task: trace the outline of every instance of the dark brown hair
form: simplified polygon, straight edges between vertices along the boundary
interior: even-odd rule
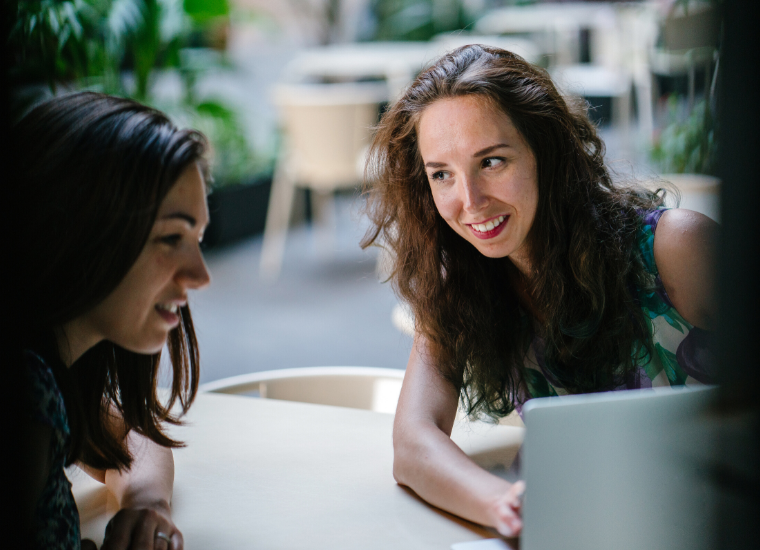
[[[640,189],[615,186],[603,162],[604,146],[582,105],[569,105],[556,89],[547,73],[508,51],[473,44],[450,52],[419,76],[382,118],[372,145],[367,168],[369,215],[374,225],[361,243],[365,247],[376,243],[389,249],[395,260],[391,277],[395,290],[414,312],[417,332],[428,340],[432,357],[442,375],[459,390],[470,414],[505,415],[530,395],[525,385],[523,364],[532,333],[530,317],[524,315],[506,275],[512,264],[505,258],[489,259],[456,234],[437,212],[417,144],[417,127],[422,112],[436,100],[474,95],[508,115],[536,157],[539,196],[535,220],[527,238],[535,277],[526,283],[532,303],[540,317],[532,321],[545,345],[545,363],[559,385],[574,393],[610,389],[624,383],[636,363],[652,351],[647,325],[635,299],[634,288],[652,285],[635,245],[641,210],[659,207],[663,198]]]
[[[206,139],[195,130],[178,130],[163,113],[130,100],[88,92],[55,97],[36,106],[12,127],[11,157],[18,190],[16,207],[23,213],[16,232],[18,252],[12,268],[15,292],[22,298],[12,317],[18,325],[19,348],[35,351],[50,363],[63,396],[72,436],[69,461],[80,460],[96,468],[129,468],[132,459],[122,433],[114,433],[109,418],[114,407],[123,418],[126,430],[133,429],[165,447],[176,447],[182,444],[166,435],[162,423],[178,424],[196,395],[199,373],[198,349],[189,308],[180,308],[180,325],[169,333],[168,346],[173,374],[168,403],[162,404],[157,395],[160,354],[140,355],[104,340],[89,350],[68,369],[61,364],[53,330],[96,306],[116,288],[139,256],[151,232],[159,206],[183,170],[195,161],[205,168]],[[169,411],[177,401],[182,405],[180,415]]]

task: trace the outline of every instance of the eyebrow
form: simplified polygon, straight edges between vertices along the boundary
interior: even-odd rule
[[[473,154],[473,158],[476,158],[484,156],[492,152],[497,149],[504,148],[509,148],[510,146],[504,143],[499,143],[485,148]],[[429,162],[425,164],[425,167],[430,168],[441,168],[447,166],[447,163],[435,162]]]
[[[488,154],[497,149],[502,148],[509,148],[510,146],[505,143],[500,143],[485,148],[475,153],[472,157],[480,157]]]
[[[191,227],[195,227],[197,220],[192,216],[188,214],[181,212],[176,212],[161,217],[160,219],[161,221],[175,219],[180,219],[186,221]]]

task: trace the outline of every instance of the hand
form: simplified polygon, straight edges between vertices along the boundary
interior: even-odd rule
[[[157,505],[149,507],[133,508],[123,508],[110,520],[106,528],[104,541],[101,550],[183,550],[183,537],[172,521],[169,506],[165,505]],[[159,532],[169,538],[170,542],[159,536]]]
[[[515,537],[520,534],[522,527],[521,511],[522,505],[522,497],[525,490],[525,485],[524,481],[517,481],[511,485],[509,490],[503,495],[496,499],[492,504],[489,511],[492,519],[492,524],[500,534],[506,537]]]

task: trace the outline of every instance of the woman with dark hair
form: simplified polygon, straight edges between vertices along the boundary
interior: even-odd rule
[[[121,507],[107,527],[103,549],[177,549],[183,547],[182,536],[170,517],[174,466],[171,448],[182,445],[166,433],[165,424],[178,424],[196,395],[199,372],[197,344],[187,300],[188,290],[205,286],[210,279],[198,245],[208,221],[204,175],[206,139],[194,130],[179,130],[161,113],[129,100],[92,93],[77,93],[51,99],[35,107],[12,128],[11,160],[17,194],[14,206],[23,214],[14,236],[19,251],[12,266],[13,291],[21,298],[10,314],[15,323],[14,364],[23,371],[26,388],[23,415],[25,439],[21,446],[25,459],[22,524],[29,548],[72,549],[81,547],[78,514],[63,467],[75,463],[109,487]],[[172,374],[168,401],[160,402],[157,388],[161,349],[168,346]],[[180,413],[171,412],[177,402]]]
[[[416,334],[397,410],[394,427],[394,477],[434,505],[512,537],[521,531],[520,506],[524,482],[510,483],[479,468],[449,439],[459,399],[470,416],[504,417],[533,397],[710,381],[706,343],[714,318],[711,245],[717,225],[696,212],[663,209],[663,196],[634,186],[616,186],[603,163],[604,146],[583,110],[566,103],[544,71],[505,51],[473,44],[451,52],[421,74],[383,117],[371,149],[367,170],[371,188],[368,207],[374,225],[361,244],[385,246],[394,259],[391,277],[396,291],[414,312]]]

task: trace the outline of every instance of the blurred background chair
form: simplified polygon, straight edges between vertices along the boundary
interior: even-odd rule
[[[632,91],[636,92],[636,104],[643,142],[651,140],[653,123],[651,75],[647,63],[650,50],[656,38],[656,17],[651,5],[617,4],[602,2],[564,2],[505,7],[488,12],[474,26],[476,32],[528,38],[540,49],[541,64],[547,68],[555,82],[565,95],[585,98],[594,107],[589,115],[597,120],[603,117],[620,128],[624,151],[631,147],[628,142],[632,120]]]
[[[380,104],[388,100],[387,86],[383,83],[301,84],[288,84],[275,87],[273,93],[274,100],[280,112],[283,132],[283,144],[275,171],[265,227],[260,267],[261,278],[273,280],[279,275],[293,203],[295,188],[300,187],[312,190],[312,211],[321,230],[317,233],[323,249],[329,249],[331,227],[334,223],[332,197],[334,190],[356,188],[362,181],[364,158],[378,115]]]
[[[198,389],[202,392],[219,393],[352,408],[391,414],[395,413],[405,373],[405,370],[369,367],[341,366],[326,366],[324,367],[310,367],[265,371],[230,377],[203,384]],[[518,413],[514,412],[508,416],[499,420],[498,424],[520,427],[525,427]],[[457,421],[465,421],[466,417],[460,407],[457,413]]]
[[[511,36],[491,35],[474,34],[462,32],[457,32],[453,33],[445,33],[437,35],[431,40],[435,48],[433,60],[447,52],[466,45],[473,44],[479,44],[504,49],[519,55],[530,63],[538,63],[540,60],[540,49],[533,41],[527,38]]]
[[[396,98],[412,81],[421,69],[433,59],[435,55],[429,44],[422,42],[380,42],[336,44],[306,49],[298,53],[284,68],[283,79],[288,82],[350,82],[376,80],[381,80],[386,83],[388,92],[387,100]]]
[[[328,366],[326,367],[311,367],[266,371],[225,378],[202,385],[198,390],[207,392],[256,396],[264,398],[346,407],[388,413],[395,413],[405,371],[396,369],[343,366]]]

